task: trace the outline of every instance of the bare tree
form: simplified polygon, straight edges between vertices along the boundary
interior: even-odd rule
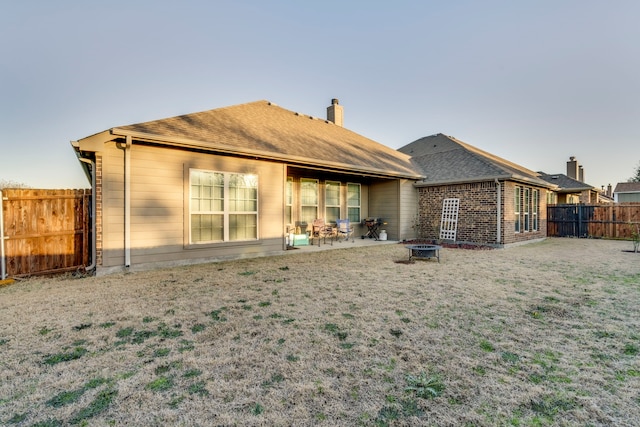
[[[29,186],[23,183],[19,183],[19,182],[7,179],[0,179],[0,190],[7,188],[29,188]]]

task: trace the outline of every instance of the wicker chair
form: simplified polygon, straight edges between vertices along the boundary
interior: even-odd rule
[[[310,239],[318,239],[318,246],[320,246],[321,238],[326,244],[326,239],[329,238],[331,246],[333,244],[333,240],[336,234],[334,228],[330,225],[325,223],[324,219],[315,219],[312,223],[312,227]]]

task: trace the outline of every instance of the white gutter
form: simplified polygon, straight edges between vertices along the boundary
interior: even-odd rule
[[[497,234],[496,243],[499,244],[501,243],[501,185],[497,178],[495,180],[497,196],[497,228],[496,232]]]
[[[85,267],[85,271],[91,271],[96,267],[97,261],[97,252],[96,245],[97,247],[96,224],[96,177],[95,162],[89,159],[80,157],[79,158],[80,161],[91,165],[91,182],[92,190],[91,201],[92,241],[92,247],[91,264]]]
[[[125,159],[124,160],[124,245],[125,267],[130,267],[131,263],[131,205],[131,153],[132,139],[131,135],[127,135],[124,150]]]
[[[3,210],[3,205],[4,199],[2,195],[2,190],[0,190],[0,262],[1,266],[0,271],[0,280],[4,280],[6,277],[6,271],[5,250],[4,252],[5,245],[4,243],[5,239],[4,235]]]

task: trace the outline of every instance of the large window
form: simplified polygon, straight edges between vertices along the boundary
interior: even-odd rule
[[[327,181],[325,184],[325,221],[333,223],[338,219],[340,219],[340,182]]]
[[[541,190],[535,189],[533,190],[532,191],[532,230],[534,231],[538,231],[539,227],[538,219],[539,207],[539,191]]]
[[[540,194],[540,190],[524,187],[516,186],[514,194],[514,210],[515,230],[516,234],[520,232],[539,231],[539,216]]]
[[[293,177],[288,177],[286,182],[285,195],[285,224],[293,224]]]
[[[347,212],[348,218],[351,223],[356,223],[360,222],[361,218],[361,184],[347,183]]]
[[[515,233],[521,232],[521,221],[520,217],[521,209],[521,187],[515,187],[514,204]]]
[[[530,231],[530,189],[528,188],[524,188],[524,198],[523,202],[524,214],[524,230],[525,232]]]
[[[201,243],[257,239],[258,191],[258,180],[256,175],[227,173],[191,169],[190,174],[190,217],[191,243]]]
[[[301,205],[301,221],[311,224],[314,219],[318,218],[318,180],[310,179],[303,179],[301,181],[300,201]]]

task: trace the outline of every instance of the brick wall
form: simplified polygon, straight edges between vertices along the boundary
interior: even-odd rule
[[[496,196],[496,185],[493,181],[442,186],[424,187],[419,188],[419,220],[421,235],[428,239],[437,239],[439,235],[439,228],[442,210],[442,203],[445,198],[456,198],[460,199],[456,240],[462,242],[472,242],[482,244],[495,244],[497,227]]]
[[[546,237],[547,229],[546,219],[547,217],[547,190],[541,188],[528,186],[518,183],[508,181],[503,184],[503,226],[503,244],[513,244]],[[515,232],[515,188],[518,187],[526,187],[539,190],[538,231],[522,231],[518,233]],[[521,199],[525,196],[521,190]],[[524,218],[521,211],[521,219]]]
[[[546,237],[546,191],[540,188],[538,220],[538,230],[516,233],[514,213],[515,205],[515,188],[517,184],[513,182],[500,182],[501,219],[500,230],[500,238],[498,242],[497,209],[497,198],[498,188],[496,182],[483,182],[424,187],[418,188],[419,200],[418,224],[420,237],[436,240],[439,236],[439,229],[442,210],[442,203],[445,198],[458,198],[460,202],[456,241],[461,242],[469,242],[494,245],[509,244]]]

